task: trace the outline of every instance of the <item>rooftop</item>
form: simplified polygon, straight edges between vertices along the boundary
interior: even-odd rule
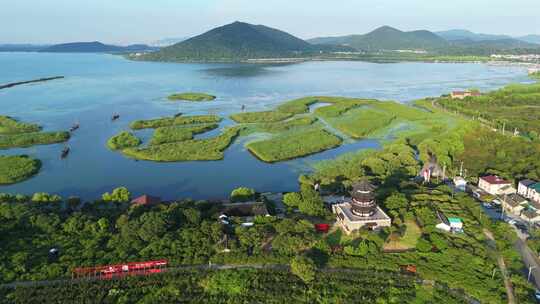
[[[351,211],[351,204],[349,203],[344,203],[342,204],[336,205],[348,219],[349,221],[354,222],[367,222],[375,220],[380,220],[389,219],[388,215],[379,207],[377,205],[376,210],[376,211],[372,216],[366,217],[362,217],[354,215]]]
[[[479,178],[490,184],[511,184],[511,182],[504,179],[496,175],[487,175],[489,176],[484,176]]]
[[[536,181],[528,179],[526,179],[521,181],[520,180],[520,184],[524,185],[525,187],[529,187],[529,186],[534,184],[537,183]]]
[[[514,193],[514,194],[507,195],[505,199],[505,203],[511,206],[511,207],[515,207],[524,203],[528,201],[527,200],[521,196],[517,194]]]
[[[131,201],[132,204],[139,205],[144,205],[157,204],[161,202],[161,198],[153,196],[147,195],[143,195],[141,196],[136,198]]]

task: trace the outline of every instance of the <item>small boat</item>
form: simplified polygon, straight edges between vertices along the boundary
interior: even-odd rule
[[[244,106],[246,105],[242,105],[241,108],[242,111],[244,111],[246,107]]]
[[[175,118],[179,117],[183,115],[184,114],[180,112],[174,115]]]
[[[70,151],[70,148],[66,146],[67,147],[64,147],[63,151],[62,149],[61,158],[63,159],[67,157]]]
[[[114,121],[120,118],[120,115],[116,114],[114,114],[111,119],[113,121]]]
[[[73,132],[77,130],[78,128],[79,130],[80,125],[78,123],[74,124],[70,129],[70,132]]]

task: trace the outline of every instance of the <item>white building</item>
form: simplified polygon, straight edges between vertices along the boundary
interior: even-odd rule
[[[516,189],[512,187],[512,183],[503,179],[496,175],[490,175],[479,178],[478,187],[491,195],[502,195],[516,193]]]

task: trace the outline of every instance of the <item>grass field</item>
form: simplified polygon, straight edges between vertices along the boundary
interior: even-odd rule
[[[218,124],[202,124],[204,125],[190,126],[180,126],[162,127],[155,130],[149,145],[158,145],[167,143],[178,142],[193,139],[194,135],[204,133],[211,130],[218,128]]]
[[[233,141],[240,131],[240,127],[233,127],[225,130],[218,136],[212,138],[196,140],[188,140],[179,142],[160,144],[162,145],[153,145],[143,148],[129,148],[122,151],[126,156],[141,160],[147,160],[161,162],[198,161],[207,160],[220,160],[224,156],[223,152]]]
[[[231,119],[238,123],[262,123],[275,122],[282,121],[293,116],[293,114],[289,113],[282,112],[276,111],[264,111],[260,112],[251,112],[239,113],[231,115]]]
[[[25,133],[9,135],[0,135],[0,149],[5,149],[21,147],[28,147],[36,145],[44,145],[64,142],[69,140],[70,136],[69,132],[42,132],[38,133]]]
[[[8,116],[0,116],[0,135],[18,134],[21,133],[39,132],[42,129],[39,125],[20,122]]]
[[[39,172],[42,163],[38,160],[30,158],[26,156],[0,156],[0,185],[12,184],[20,182],[25,180],[31,177]]]
[[[422,234],[421,228],[412,220],[406,220],[405,223],[406,227],[405,234],[401,238],[393,240],[394,239],[388,239],[384,246],[384,250],[407,250],[414,249],[418,241]]]
[[[321,129],[317,130],[312,130],[294,133],[275,137],[268,140],[259,141],[248,143],[246,146],[249,150],[252,153],[260,159],[266,162],[274,162],[286,160],[304,156],[319,152],[339,146],[342,142],[342,139],[324,130]]]
[[[125,131],[122,132],[112,137],[108,140],[107,145],[111,150],[122,150],[126,148],[130,148],[138,146],[141,144],[141,140],[133,134],[129,132]]]
[[[209,123],[217,123],[221,121],[220,117],[216,115],[198,115],[196,116],[188,116],[170,117],[166,117],[154,119],[146,120],[139,120],[135,121],[130,124],[130,128],[135,130],[149,128],[155,128],[172,126],[179,125],[183,125]]]
[[[206,101],[211,101],[216,99],[216,96],[210,95],[205,93],[185,92],[187,93],[183,93],[173,94],[169,96],[168,97],[169,100],[174,101],[178,100],[189,101],[199,102]]]

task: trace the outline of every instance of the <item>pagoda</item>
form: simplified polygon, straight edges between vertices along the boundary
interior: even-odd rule
[[[343,202],[339,204],[333,205],[333,210],[337,217],[337,222],[347,234],[365,227],[372,230],[383,227],[387,227],[391,225],[391,220],[377,204],[374,192],[377,188],[366,180],[362,180],[352,185],[352,190],[349,197],[344,198]]]

